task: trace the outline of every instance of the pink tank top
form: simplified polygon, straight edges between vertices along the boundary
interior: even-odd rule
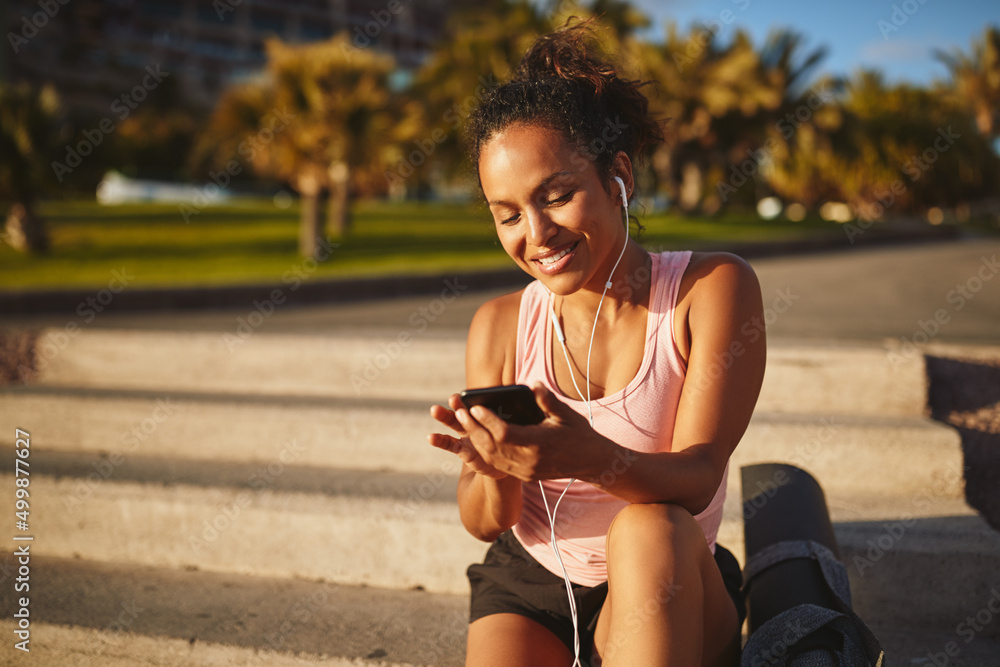
[[[651,293],[643,359],[637,375],[624,389],[591,402],[596,430],[620,445],[639,452],[671,452],[675,416],[685,375],[685,365],[677,350],[673,336],[674,313],[680,282],[691,256],[690,251],[651,254]],[[562,559],[571,580],[582,585],[593,586],[607,581],[606,536],[613,517],[629,503],[578,480],[569,489],[558,508],[555,530]],[[577,412],[587,416],[586,402],[565,397],[555,385],[552,370],[553,335],[549,317],[551,294],[536,280],[524,290],[520,305],[517,343],[516,382],[529,385],[539,380]],[[523,488],[523,507],[520,519],[513,529],[515,535],[528,552],[547,569],[561,577],[562,573],[550,544],[550,528],[538,483],[524,483]],[[721,521],[729,465],[708,508],[695,517],[704,532],[709,547],[714,553],[716,537]],[[550,511],[570,480],[558,479],[543,482]]]

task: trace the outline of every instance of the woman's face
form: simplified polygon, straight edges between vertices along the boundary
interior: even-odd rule
[[[567,143],[560,132],[545,127],[520,123],[512,125],[488,141],[480,151],[479,176],[502,246],[518,265],[531,276],[540,280],[554,293],[565,295],[587,287],[601,292],[626,239],[622,215],[622,204],[618,186],[606,190],[593,163],[587,156]],[[627,188],[631,186],[630,169],[620,169]],[[619,159],[614,163],[620,167],[624,163]]]

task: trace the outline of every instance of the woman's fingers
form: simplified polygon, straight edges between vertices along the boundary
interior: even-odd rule
[[[470,415],[490,433],[496,440],[502,440],[506,434],[508,424],[498,416],[490,410],[482,406],[474,406],[470,411]]]
[[[538,404],[546,415],[546,421],[536,426],[519,426],[510,424],[484,406],[465,407],[457,394],[448,399],[453,411],[441,406],[432,406],[431,416],[457,433],[458,437],[433,433],[428,439],[433,446],[456,454],[464,464],[479,474],[497,478],[511,475],[526,481],[542,478],[561,477],[569,462],[563,447],[565,442],[583,442],[591,432],[585,418],[563,402],[540,383],[532,387]]]
[[[461,441],[451,436],[443,434],[432,433],[428,435],[428,442],[434,447],[457,454],[461,451],[462,448]]]
[[[463,408],[455,412],[473,446],[488,460],[502,453],[500,444],[506,440],[508,425],[489,410],[481,406],[474,406],[471,411]]]
[[[465,407],[461,400],[460,395],[456,393],[451,395],[448,402],[453,411],[456,411],[464,407]]]
[[[453,412],[439,406],[432,407],[432,417],[464,436],[459,439],[437,434],[430,441],[432,445],[456,454],[471,469],[479,474],[497,478],[513,475],[526,480],[537,473],[539,461],[537,447],[518,444],[517,432],[523,437],[529,432],[517,430],[523,427],[513,426],[482,405],[465,408],[456,394],[448,402],[455,408]],[[543,388],[536,393],[543,408],[550,407],[561,413],[564,406]]]
[[[478,452],[467,439],[459,439],[441,434],[428,434],[429,443],[438,448],[455,454],[461,462],[478,474],[497,479],[503,478],[508,475],[486,462]]]
[[[475,419],[471,416],[469,410],[463,407],[456,410],[454,414],[462,430],[471,436],[475,431],[483,429],[481,425],[477,423]]]
[[[471,464],[475,458],[478,458],[478,453],[464,440],[441,434],[428,434],[428,442],[435,447],[456,454],[463,463]]]
[[[461,434],[463,433],[462,427],[455,415],[453,411],[438,405],[433,405],[430,410],[430,413],[433,418],[445,426]]]

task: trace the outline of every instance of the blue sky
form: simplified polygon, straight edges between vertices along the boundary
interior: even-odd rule
[[[739,27],[749,31],[755,45],[761,45],[770,29],[778,27],[789,28],[804,34],[806,50],[826,45],[828,54],[816,73],[849,74],[862,67],[881,69],[889,82],[906,81],[923,84],[946,77],[947,69],[933,57],[933,49],[950,51],[957,46],[968,54],[973,38],[980,38],[988,24],[1000,26],[1000,0],[825,0],[821,2],[786,0],[632,0],[633,4],[653,19],[654,26],[648,37],[655,40],[663,39],[665,22],[673,19],[684,33],[695,22],[715,21],[721,28],[717,36],[725,43]]]

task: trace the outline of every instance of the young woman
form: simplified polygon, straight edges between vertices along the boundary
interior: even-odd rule
[[[611,65],[594,55],[586,24],[579,24],[540,38],[525,56],[514,79],[491,92],[471,118],[468,133],[471,157],[504,250],[535,281],[523,290],[484,303],[473,319],[467,342],[467,386],[471,388],[520,383],[530,385],[545,418],[538,426],[513,426],[483,407],[467,409],[456,394],[430,414],[453,433],[429,435],[430,444],[457,454],[464,464],[457,492],[461,518],[469,533],[492,544],[484,563],[468,568],[472,595],[467,666],[573,665],[577,639],[582,664],[637,667],[733,664],[738,658],[743,614],[738,563],[714,541],[721,521],[729,459],[748,423],[759,392],[765,366],[765,341],[749,323],[762,316],[760,288],[752,270],[742,259],[725,253],[648,252],[628,236],[627,200],[634,192],[633,163],[662,135],[637,82],[622,78]],[[571,581],[576,611],[571,608],[563,577]],[[548,515],[564,491],[552,530]]]

